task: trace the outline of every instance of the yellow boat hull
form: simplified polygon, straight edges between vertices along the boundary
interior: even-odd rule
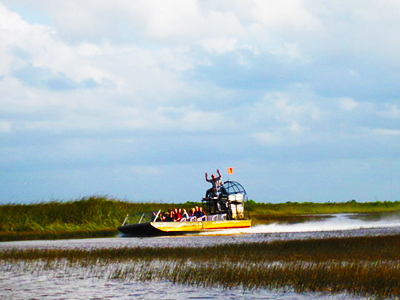
[[[251,227],[251,220],[226,220],[222,221],[213,221],[191,222],[153,222],[129,225],[119,227],[118,230],[127,235],[132,236],[148,236],[169,235],[186,234],[200,232],[214,231],[228,229],[247,228]]]
[[[166,232],[186,231],[193,232],[197,232],[215,230],[231,229],[240,228],[246,228],[251,227],[251,220],[228,220],[224,221],[213,221],[191,222],[150,222],[151,226],[161,231]]]

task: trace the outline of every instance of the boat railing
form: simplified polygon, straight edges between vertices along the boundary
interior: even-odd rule
[[[122,226],[138,224],[145,223],[154,222],[155,220],[160,221],[159,215],[160,217],[161,210],[158,211],[148,212],[136,214],[127,215],[122,225]],[[183,222],[189,222],[216,221],[226,221],[227,219],[227,214],[214,214],[212,215],[200,217],[189,217],[188,219],[184,218],[183,218],[179,221]]]
[[[131,225],[137,224],[146,223],[152,222],[157,219],[161,211],[160,209],[159,211],[147,212],[136,214],[132,214],[127,216],[124,221],[122,225],[122,226]]]

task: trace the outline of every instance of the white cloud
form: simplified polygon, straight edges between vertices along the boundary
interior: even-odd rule
[[[350,98],[341,98],[343,99],[339,99],[339,104],[340,108],[346,111],[351,111],[360,106],[360,104],[352,99]]]
[[[372,132],[377,135],[388,136],[395,136],[400,135],[400,130],[386,129],[380,128],[376,128],[378,129],[373,129]]]
[[[235,14],[229,11],[216,11],[204,6],[200,7],[198,1],[192,0],[186,1],[173,0],[169,1],[149,1],[141,2],[138,6],[141,11],[146,10],[148,18],[146,21],[146,31],[149,36],[156,39],[172,41],[176,43],[189,42],[195,42],[199,40],[216,39],[230,35],[236,35],[244,32]]]
[[[255,21],[268,28],[279,28],[299,30],[306,28],[311,29],[315,29],[316,26],[319,26],[319,20],[313,16],[305,6],[304,1],[300,0],[269,1],[258,0],[252,0],[251,10],[252,14],[255,18]]]
[[[281,144],[282,141],[280,137],[275,134],[268,132],[257,132],[252,134],[253,138],[258,142],[264,145],[268,146],[272,146]]]
[[[233,51],[235,44],[239,47],[265,45],[265,41],[271,42],[268,48],[273,51],[285,50],[290,57],[298,57],[300,50],[297,45],[297,35],[288,34],[293,31],[302,32],[316,31],[320,27],[318,18],[312,14],[302,0],[271,1],[261,1],[257,0],[247,1],[240,0],[227,2],[222,1],[172,0],[164,1],[152,0],[130,1],[121,0],[112,2],[106,1],[55,1],[49,2],[40,0],[33,3],[25,0],[16,0],[21,3],[44,10],[48,13],[59,35],[67,40],[78,41],[87,40],[98,41],[111,40],[124,42],[128,41],[132,43],[149,39],[160,44],[201,46],[207,51],[217,51],[221,54],[228,50]],[[229,47],[222,47],[224,42],[228,42]],[[280,42],[278,36],[283,36]],[[267,39],[272,36],[272,40]]]
[[[388,109],[383,111],[377,112],[378,115],[382,117],[389,118],[393,119],[400,118],[400,110],[397,105],[390,105]]]
[[[320,109],[310,101],[303,101],[302,96],[297,96],[291,93],[274,92],[270,93],[266,93],[262,100],[255,104],[252,109],[254,115],[257,119],[270,118],[289,124],[291,127],[295,124],[298,124],[293,127],[298,127],[301,122],[305,120],[311,120],[318,121],[320,117]]]
[[[7,133],[11,132],[11,126],[10,122],[4,120],[0,120],[0,133]]]
[[[166,129],[176,133],[191,132],[213,132],[216,128],[223,129],[220,124],[223,117],[221,113],[215,112],[208,112],[192,109],[194,108],[189,106],[187,107],[159,107],[157,111],[154,115],[155,124],[159,129],[160,132]]]
[[[301,127],[297,122],[293,121],[292,122],[292,123],[290,127],[290,131],[294,133],[299,133],[303,131],[304,131],[305,128]]]
[[[8,58],[10,64],[17,68],[22,68],[31,64],[33,67],[47,70],[54,75],[63,74],[70,79],[78,83],[88,79],[92,79],[100,84],[105,80],[112,80],[112,76],[103,70],[92,64],[80,55],[83,48],[88,48],[89,44],[85,42],[81,45],[76,46],[71,46],[58,39],[57,33],[49,27],[35,24],[32,25],[22,20],[18,14],[8,11],[5,7],[0,4],[0,22],[1,48],[8,48],[8,55],[4,58]],[[21,53],[25,58],[23,63],[21,63],[21,58],[12,53]],[[84,55],[87,56],[87,49]],[[92,49],[96,46],[91,45]],[[17,62],[16,66],[13,61]],[[8,72],[12,71],[9,68]]]
[[[179,47],[175,49],[165,48],[158,50],[147,50],[131,45],[116,45],[108,43],[97,44],[85,41],[72,45],[61,40],[58,33],[46,26],[30,24],[22,20],[18,14],[9,11],[0,4],[0,20],[12,20],[3,24],[0,30],[0,34],[4,37],[0,43],[0,51],[4,52],[3,60],[8,60],[2,69],[6,76],[0,80],[0,90],[3,96],[0,100],[0,107],[3,113],[22,114],[28,117],[18,121],[18,130],[62,131],[93,130],[97,131],[111,129],[134,130],[138,129],[188,131],[209,129],[216,124],[212,121],[215,115],[205,112],[197,111],[192,108],[184,111],[182,117],[176,120],[163,118],[159,113],[158,108],[164,105],[186,105],[186,101],[175,95],[184,94],[188,97],[196,91],[185,86],[184,80],[178,74],[193,67],[193,61],[187,54],[189,48]],[[43,84],[61,75],[77,83],[90,79],[98,83],[98,87],[85,89],[78,86],[65,90],[50,90]],[[48,72],[40,78],[33,74],[24,79],[14,77],[15,72],[23,71],[31,64],[34,72]],[[37,80],[32,84],[23,80]],[[2,124],[3,131],[9,128]],[[18,56],[21,51],[24,53],[23,57]],[[204,126],[205,120],[209,125]]]
[[[80,56],[85,56],[89,57],[101,55],[102,53],[102,49],[98,46],[92,43],[86,42],[82,42],[77,48],[76,50],[77,54],[82,55]]]
[[[249,20],[246,28],[251,36],[259,43],[263,44],[263,47],[274,53],[282,53],[286,52],[291,57],[297,57],[302,50],[296,46],[299,42],[306,40],[312,40],[315,35],[320,32],[322,27],[321,22],[318,17],[314,15],[308,8],[305,1],[299,0],[271,1],[255,0],[253,1],[243,1],[242,7],[245,11],[249,11],[251,16]],[[239,12],[237,14],[244,14]]]
[[[204,49],[207,51],[212,52],[216,52],[217,54],[221,54],[234,51],[236,48],[237,39],[235,38],[222,38],[218,39],[210,39],[206,40],[203,44]]]

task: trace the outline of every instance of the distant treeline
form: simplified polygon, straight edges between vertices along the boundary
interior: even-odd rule
[[[122,223],[127,214],[132,214],[160,210],[165,211],[171,208],[179,207],[187,209],[201,205],[201,202],[172,203],[134,203],[102,196],[94,196],[68,201],[57,201],[29,204],[10,204],[0,205],[0,240],[60,238],[74,237],[73,231],[77,237],[83,237],[98,236],[100,231],[103,235],[113,235],[117,234],[116,228]],[[244,206],[249,213],[255,224],[260,223],[272,216],[277,216],[311,214],[356,213],[395,211],[400,209],[400,201],[388,202],[359,203],[354,200],[342,203],[313,203],[309,202],[303,203],[290,202],[278,204],[264,203],[258,203],[250,199]]]

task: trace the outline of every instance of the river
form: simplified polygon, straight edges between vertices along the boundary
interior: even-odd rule
[[[0,267],[0,299],[173,299],[177,300],[184,299],[312,299],[364,299],[351,297],[345,294],[333,295],[314,293],[297,294],[291,291],[281,292],[264,290],[250,291],[245,291],[241,289],[233,289],[227,290],[215,288],[205,288],[179,285],[165,281],[157,282],[126,282],[111,279],[103,274],[113,270],[114,266],[108,266],[104,269],[98,271],[96,276],[82,267],[73,270],[62,268],[56,271],[42,267],[39,273],[33,263],[22,263],[17,266],[10,263],[3,263]],[[170,247],[183,246],[198,247],[217,244],[299,239],[391,234],[400,234],[400,219],[398,213],[384,213],[382,214],[346,214],[296,217],[291,219],[277,219],[273,224],[256,226],[251,228],[217,232],[190,236],[161,237],[147,238],[128,238],[121,236],[110,238],[43,241],[32,241],[6,242],[0,243],[0,250],[11,248],[37,248],[41,249],[50,248],[73,248],[88,249],[128,247]]]

